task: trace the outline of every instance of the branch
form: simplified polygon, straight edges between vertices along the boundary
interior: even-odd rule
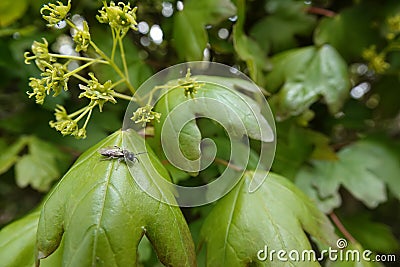
[[[308,7],[306,11],[311,14],[323,15],[324,16],[329,17],[333,17],[337,15],[337,13],[333,12],[333,11],[317,7]]]
[[[346,239],[350,241],[352,243],[357,243],[356,239],[350,234],[340,220],[334,212],[333,212],[329,214],[329,215],[331,219],[336,226]]]

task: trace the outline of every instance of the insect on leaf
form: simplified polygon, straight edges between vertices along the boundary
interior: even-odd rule
[[[125,148],[131,152],[145,151],[144,143],[140,136],[133,132],[124,132],[118,131],[84,153],[70,169],[55,188],[46,201],[42,209],[38,227],[37,244],[39,258],[43,258],[53,253],[60,244],[62,236],[65,240],[63,250],[63,264],[71,266],[134,266],[137,262],[137,253],[138,245],[144,234],[150,240],[160,261],[164,264],[170,266],[196,266],[193,242],[187,225],[179,208],[162,203],[149,196],[139,188],[129,171],[127,164],[113,160],[104,161],[98,152],[100,148],[111,146],[121,147],[123,135],[128,135],[132,137]],[[139,163],[134,163],[135,171],[134,175],[145,175],[149,182],[149,186],[153,186],[150,175],[156,171],[169,180],[167,173],[152,151],[148,150],[148,156],[141,158]],[[159,188],[161,196],[168,197],[168,192],[162,192]]]

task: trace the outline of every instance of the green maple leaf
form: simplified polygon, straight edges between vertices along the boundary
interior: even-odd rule
[[[252,193],[248,193],[248,185],[252,176],[247,172],[237,186],[227,195],[216,204],[204,223],[201,233],[202,241],[206,242],[207,258],[207,266],[249,266],[252,262],[259,266],[319,266],[318,262],[281,262],[277,261],[271,262],[269,260],[262,262],[257,259],[257,252],[267,246],[271,250],[284,250],[288,252],[292,250],[302,251],[312,249],[305,232],[325,244],[333,244],[337,239],[332,226],[327,218],[304,194],[285,178],[271,173],[260,188]]]
[[[379,6],[371,5],[358,5],[345,9],[335,16],[323,18],[314,32],[314,42],[318,45],[329,44],[335,47],[340,53],[344,57],[349,61],[358,60],[360,57],[363,50],[376,42],[376,40],[380,38],[379,33],[375,28],[376,27],[372,21],[376,18],[376,10]],[[349,40],[351,40],[351,45],[349,45]]]
[[[277,115],[284,118],[288,116],[298,115],[307,110],[311,105],[322,97],[329,109],[333,114],[339,111],[348,95],[351,84],[347,70],[347,64],[334,48],[328,45],[324,45],[320,47],[308,47],[292,49],[275,55],[272,59],[273,68],[266,78],[266,89],[270,91],[280,91],[270,100],[275,104],[277,111]]]
[[[16,183],[17,183],[19,187],[25,187],[29,185],[33,188],[39,191],[48,191],[53,182],[60,177],[60,172],[63,166],[58,166],[62,163],[68,162],[68,156],[60,151],[59,149],[50,143],[44,141],[32,136],[19,138],[15,143],[8,147],[0,157],[0,174],[4,173],[15,164]],[[21,153],[26,146],[28,153],[20,156]]]
[[[226,131],[237,138],[241,138],[246,135],[253,139],[260,140],[264,142],[270,142],[274,140],[274,134],[272,122],[267,120],[261,112],[259,105],[256,101],[246,95],[233,90],[235,87],[246,88],[254,88],[254,85],[239,79],[214,76],[209,76],[199,75],[194,77],[203,84],[196,94],[191,103],[187,105],[179,105],[189,100],[183,94],[183,89],[178,87],[169,90],[157,103],[155,107],[156,111],[161,113],[160,122],[155,124],[155,140],[161,140],[161,132],[163,131],[163,140],[164,151],[171,151],[169,157],[172,161],[188,165],[180,165],[185,169],[198,169],[198,163],[196,160],[200,158],[201,153],[200,146],[202,139],[201,133],[195,118],[203,116],[217,120],[220,124],[224,126]],[[193,162],[182,160],[181,155],[175,151],[178,146],[182,153],[187,158]],[[176,140],[178,145],[172,146]],[[176,149],[168,149],[169,145]],[[186,124],[182,125],[180,124],[187,120]],[[179,107],[181,111],[176,111]],[[169,120],[166,120],[168,114]]]
[[[38,258],[44,258],[56,251],[63,237],[64,243],[62,256],[63,266],[134,266],[137,261],[137,247],[144,234],[151,242],[161,262],[168,266],[196,266],[193,242],[187,224],[178,206],[171,206],[154,199],[140,189],[131,175],[126,164],[115,160],[102,160],[102,156],[97,152],[101,148],[115,145],[121,147],[123,135],[129,135],[130,139],[125,148],[136,153],[146,150],[143,139],[134,132],[124,132],[118,131],[84,153],[77,161],[50,194],[43,206],[38,226],[37,239]],[[152,151],[148,150],[148,156],[140,158],[140,162],[135,162],[134,175],[143,175],[149,181],[148,186],[157,186],[152,180],[156,172],[168,179],[167,173]],[[171,192],[158,188],[160,199],[171,202],[173,197]]]
[[[13,267],[28,267],[34,266],[35,260],[35,255],[34,251],[36,239],[36,232],[40,214],[40,210],[36,208],[36,210],[20,219],[2,228],[0,232],[0,257],[2,266]],[[61,255],[62,248],[47,258],[41,261],[40,267],[48,267],[61,266],[62,253]],[[60,247],[62,247],[61,243]]]
[[[296,178],[296,184],[306,192],[319,203],[320,207],[326,212],[330,212],[334,208],[340,206],[341,202],[338,190],[342,186],[348,190],[353,196],[361,201],[370,208],[375,208],[379,204],[386,201],[387,197],[385,183],[393,195],[400,199],[400,185],[397,180],[400,175],[400,164],[397,156],[391,149],[380,142],[368,140],[363,140],[355,143],[344,148],[337,153],[338,160],[334,161],[312,161],[312,167],[304,167],[299,173]]]

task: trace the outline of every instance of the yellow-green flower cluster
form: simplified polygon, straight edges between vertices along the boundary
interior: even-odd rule
[[[72,135],[77,137],[78,138],[84,138],[86,137],[86,133],[85,129],[79,129],[79,127],[76,121],[70,118],[70,117],[67,113],[66,109],[62,106],[61,105],[57,105],[57,109],[56,107],[55,112],[56,121],[50,121],[49,124],[52,128],[54,128],[58,131],[63,135]]]
[[[75,34],[73,38],[74,41],[76,45],[75,49],[77,53],[81,51],[86,52],[89,45],[90,45],[91,37],[89,31],[89,27],[86,21],[84,21],[83,24],[83,30],[78,30]]]
[[[27,92],[27,93],[29,96],[29,98],[35,96],[37,105],[38,104],[43,104],[44,102],[44,100],[47,95],[47,90],[45,86],[45,81],[44,79],[30,78],[29,86],[33,89],[33,92]]]
[[[25,61],[26,64],[30,64],[30,61],[34,59],[37,66],[41,71],[45,71],[46,68],[54,62],[56,62],[56,59],[49,54],[48,46],[48,42],[44,37],[43,39],[43,43],[38,42],[34,41],[31,47],[33,55],[34,56],[31,56],[29,51],[24,53]]]
[[[49,52],[49,45],[45,38],[42,42],[34,41],[31,48],[32,52],[28,52],[24,54],[26,64],[30,64],[33,60],[42,73],[40,78],[30,78],[29,86],[33,89],[27,93],[30,98],[35,97],[36,103],[43,104],[46,97],[52,93],[55,97],[64,90],[68,90],[68,84],[70,76],[84,82],[78,86],[82,90],[78,98],[88,98],[90,102],[87,106],[69,114],[63,106],[57,106],[55,113],[55,120],[50,121],[50,126],[65,135],[70,135],[80,138],[86,138],[86,128],[94,108],[98,106],[101,112],[105,102],[117,103],[115,97],[129,99],[129,97],[112,89],[118,84],[125,82],[132,92],[136,91],[129,82],[128,71],[123,46],[122,39],[129,29],[137,30],[136,13],[136,7],[132,9],[130,5],[122,2],[115,3],[111,1],[109,5],[105,2],[97,17],[100,22],[109,24],[112,30],[113,46],[110,59],[92,40],[87,21],[83,21],[83,28],[78,27],[69,17],[71,6],[71,0],[66,4],[61,1],[45,5],[41,8],[40,13],[50,27],[56,26],[63,21],[73,30],[73,37],[76,52],[86,52],[91,45],[97,56],[83,55],[65,55]],[[92,72],[88,74],[90,78],[84,76],[84,70],[94,64],[106,64],[112,67],[122,78],[114,84],[110,80],[101,84]],[[138,112],[137,120],[142,122],[154,119],[159,120],[161,114],[151,111],[151,106],[148,111],[144,110]],[[125,73],[121,71],[120,67],[114,62],[114,53],[118,43],[121,54],[121,58]],[[73,61],[80,61],[85,62],[74,69],[70,70],[66,67]],[[83,124],[79,123],[82,119],[86,120]]]
[[[101,14],[96,16],[100,23],[105,23],[109,24],[111,28],[117,31],[117,33],[123,36],[127,33],[129,29],[137,30],[136,11],[138,7],[131,8],[130,3],[126,4],[122,2],[118,2],[117,6],[112,0],[108,7],[105,1],[103,8],[98,12]]]
[[[131,118],[135,123],[142,123],[142,127],[144,127],[145,126],[147,122],[151,122],[151,121],[155,120],[158,122],[160,121],[161,113],[156,112],[152,111],[153,107],[148,104],[144,107],[141,107],[136,110]]]
[[[396,38],[396,37],[400,32],[400,14],[387,18],[388,32],[386,36],[386,37],[388,40],[392,40]]]
[[[60,22],[66,18],[71,7],[71,0],[69,0],[67,5],[65,5],[61,2],[57,0],[57,4],[53,4],[51,3],[43,6],[40,10],[40,12],[42,16],[48,23],[47,25],[50,27],[57,25]]]
[[[43,104],[46,96],[50,94],[51,91],[53,91],[53,96],[56,96],[61,93],[62,90],[67,91],[69,86],[67,86],[69,78],[65,75],[67,71],[66,67],[59,63],[53,63],[51,66],[49,63],[44,72],[41,74],[42,78],[40,79],[34,78],[30,78],[29,86],[33,89],[33,92],[27,92],[27,93],[31,99],[34,95],[36,99],[36,103]]]
[[[115,92],[111,89],[112,83],[110,80],[107,81],[103,84],[100,83],[93,73],[88,73],[92,80],[89,80],[87,85],[83,85],[79,84],[79,88],[84,91],[79,96],[79,98],[85,97],[89,99],[99,105],[100,112],[101,110],[102,112],[102,108],[104,104],[104,103],[108,102],[115,103],[117,102],[113,96]]]
[[[194,94],[196,94],[198,89],[199,89],[205,84],[197,82],[195,78],[191,77],[191,75],[190,68],[188,68],[186,75],[184,79],[179,79],[178,82],[179,87],[184,88],[184,93],[185,97],[191,96],[189,97],[194,98]]]
[[[373,45],[368,48],[364,50],[362,54],[363,58],[367,60],[369,64],[368,63],[369,67],[377,73],[380,74],[384,73],[390,66],[391,65],[387,62],[385,60],[386,55],[383,53],[377,53],[375,44]]]

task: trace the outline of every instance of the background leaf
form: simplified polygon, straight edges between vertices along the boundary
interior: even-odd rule
[[[341,57],[334,48],[328,45],[325,45],[319,48],[313,47],[309,47],[294,49],[278,54],[272,58],[273,70],[267,75],[266,89],[273,92],[280,89],[279,93],[273,97],[278,116],[285,117],[292,115],[298,115],[306,110],[322,96],[331,113],[335,113],[339,111],[347,97],[350,87],[350,82],[345,61]]]
[[[184,9],[176,14],[174,16],[174,28],[173,33],[176,50],[180,59],[184,59],[188,61],[199,60],[203,60],[203,52],[206,47],[208,39],[207,33],[205,26],[208,24],[214,25],[231,16],[235,15],[236,9],[230,0],[205,0],[201,1],[193,0],[184,1]]]
[[[358,214],[354,216],[344,218],[343,222],[345,226],[351,233],[354,238],[364,247],[362,248],[382,253],[387,254],[393,253],[399,250],[399,244],[388,226],[384,224],[377,222],[373,221],[368,214]]]
[[[342,184],[353,196],[361,201],[368,207],[373,208],[387,200],[385,184],[387,184],[389,190],[399,199],[399,188],[398,177],[400,177],[400,164],[396,154],[392,153],[384,144],[375,141],[367,140],[363,140],[355,143],[342,149],[337,153],[338,161],[312,161],[313,168],[305,167],[301,170],[296,178],[296,184],[305,191],[310,193],[313,198],[322,205],[324,211],[328,212],[340,205],[340,198],[338,190]],[[335,201],[327,205],[323,203],[327,199],[335,199]],[[312,193],[314,189],[316,192]],[[319,196],[319,198],[314,197]]]
[[[0,257],[2,266],[13,267],[32,267],[35,263],[35,254],[36,232],[40,214],[39,209],[33,212],[1,229],[0,234]],[[41,262],[40,266],[43,267],[61,266],[61,253],[57,252]]]
[[[20,139],[6,149],[3,150],[3,152],[0,156],[0,174],[2,174],[5,172],[18,161],[19,158],[18,155],[22,149],[23,149],[27,142],[27,138],[20,138]]]
[[[233,42],[235,50],[241,60],[245,61],[247,66],[249,70],[250,77],[259,85],[264,86],[265,81],[263,71],[271,69],[270,62],[267,60],[265,51],[263,51],[257,42],[246,35],[244,31],[245,13],[246,12],[244,0],[237,0],[238,12],[238,19],[233,29]]]
[[[264,17],[253,26],[250,31],[251,38],[254,38],[263,50],[270,53],[275,53],[295,47],[298,43],[296,37],[309,35],[312,31],[316,22],[315,17],[306,13],[306,6],[303,2],[275,0],[269,0],[266,4],[266,8],[268,15]]]
[[[69,157],[64,154],[56,147],[35,137],[30,137],[28,144],[28,149],[29,153],[21,157],[19,161],[16,164],[16,179],[18,186],[23,187],[30,185],[34,188],[40,191],[48,191],[53,181],[60,177],[60,167],[57,163],[60,161],[68,161]]]
[[[28,0],[19,0],[15,1],[7,0],[2,0],[0,3],[0,27],[4,27],[9,25],[24,15],[29,3],[28,4]]]
[[[274,172],[279,173],[292,180],[295,178],[298,171],[309,159],[330,160],[336,160],[337,156],[330,145],[330,138],[319,132],[314,131],[309,128],[300,127],[293,118],[277,123],[277,135],[279,138],[272,168]]]
[[[365,5],[358,5],[344,10],[339,14],[334,17],[322,19],[315,31],[314,38],[316,44],[318,45],[329,44],[336,48],[344,58],[351,60],[360,59],[362,51],[375,42],[378,38],[379,33],[374,28],[374,21],[376,14],[376,8],[371,8]],[[351,41],[351,45],[349,45],[349,41]]]

